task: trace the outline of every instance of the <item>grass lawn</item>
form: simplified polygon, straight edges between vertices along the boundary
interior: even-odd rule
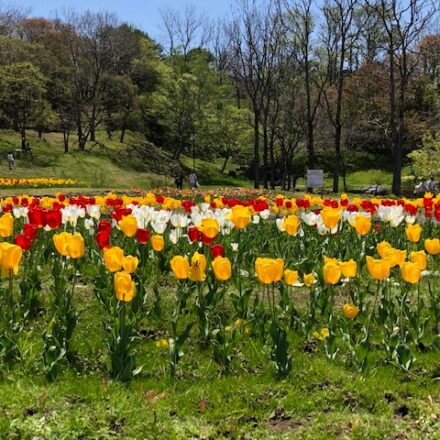
[[[128,132],[124,144],[120,143],[116,134],[112,140],[107,139],[106,133],[98,131],[97,136],[98,143],[89,142],[85,151],[78,151],[73,138],[69,153],[64,154],[62,133],[46,133],[40,140],[35,132],[29,130],[28,137],[33,150],[33,159],[26,155],[16,158],[16,168],[9,172],[6,158],[7,152],[16,150],[21,145],[21,138],[18,133],[8,130],[0,130],[0,177],[27,178],[50,177],[54,178],[75,179],[77,188],[110,189],[146,189],[174,185],[174,173],[176,168],[184,168],[184,174],[188,174],[193,166],[193,158],[183,155],[179,162],[173,161],[170,155],[145,141],[142,135]],[[229,171],[235,171],[236,165],[231,161],[223,174],[221,171],[223,159],[196,158],[195,165],[199,180],[203,188],[214,186],[229,186],[252,187],[252,182],[244,178],[234,178],[229,176]],[[387,169],[371,167],[377,165],[371,161],[365,164],[366,168],[358,171],[353,171],[347,175],[347,184],[349,188],[359,190],[366,186],[376,183],[387,186],[391,186],[391,172]],[[324,184],[327,189],[332,189],[332,174],[327,172]],[[304,177],[297,180],[297,188],[304,189],[306,184]],[[404,169],[404,175],[408,174],[409,170]],[[340,178],[340,189],[344,184]],[[8,195],[14,189],[8,188]]]
[[[47,177],[73,179],[77,181],[76,187],[97,189],[106,188],[128,189],[137,188],[147,189],[149,188],[174,185],[174,169],[181,166],[188,170],[192,168],[192,158],[182,156],[180,163],[172,160],[171,156],[150,144],[146,143],[144,138],[140,134],[128,133],[124,144],[117,141],[117,136],[112,140],[107,139],[106,134],[102,132],[97,133],[98,143],[89,142],[85,151],[79,151],[75,145],[71,146],[69,153],[65,154],[62,142],[62,133],[46,133],[40,140],[35,132],[29,131],[28,138],[33,151],[33,158],[27,155],[16,157],[14,170],[9,170],[6,158],[7,153],[20,147],[21,139],[20,134],[3,129],[0,133],[0,177],[9,178],[32,178]],[[227,174],[221,173],[222,160],[212,162],[196,159],[196,170],[202,185],[226,185],[241,186],[250,184],[246,180],[230,178]]]
[[[438,352],[417,353],[417,363],[410,373],[406,373],[378,358],[374,359],[367,374],[356,373],[343,362],[326,360],[322,346],[302,343],[291,333],[293,369],[289,377],[281,381],[276,380],[274,366],[269,362],[271,350],[257,339],[242,333],[233,354],[231,374],[221,374],[219,367],[213,360],[212,349],[202,347],[191,336],[185,347],[186,354],[179,365],[177,379],[168,378],[166,351],[156,347],[156,340],[166,335],[163,321],[150,316],[141,330],[138,345],[138,364],[144,366],[139,375],[127,386],[108,379],[108,363],[103,322],[104,312],[87,285],[81,285],[76,294],[77,309],[83,311],[74,337],[76,355],[68,369],[54,382],[48,383],[41,369],[41,332],[47,320],[45,312],[29,324],[20,341],[24,362],[10,367],[2,366],[0,386],[0,439],[105,439],[109,438],[138,439],[333,439],[347,438],[362,439],[440,439],[440,365]],[[167,309],[166,295],[162,304]]]

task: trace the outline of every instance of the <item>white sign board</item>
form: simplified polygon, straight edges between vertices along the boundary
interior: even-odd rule
[[[323,187],[324,175],[323,170],[307,170],[307,188],[321,188]]]

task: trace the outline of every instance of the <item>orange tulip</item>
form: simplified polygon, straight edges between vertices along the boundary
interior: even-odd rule
[[[437,238],[433,238],[435,239],[426,239],[424,243],[425,249],[428,253],[432,255],[436,255],[440,253],[440,240]]]
[[[329,263],[325,264],[323,270],[324,281],[329,284],[333,285],[338,283],[340,279],[341,275],[341,269],[338,264],[333,263]]]
[[[286,269],[284,272],[284,279],[287,285],[291,285],[289,286],[296,284],[298,280],[298,272],[294,270]]]
[[[372,224],[371,219],[372,218],[361,215],[356,215],[355,218],[353,225],[357,233],[357,234],[362,236],[367,234],[370,230]]]
[[[421,272],[420,267],[418,263],[406,262],[402,264],[401,269],[402,277],[404,281],[411,284],[415,284],[419,282],[421,277]]]
[[[414,252],[411,252],[410,257],[411,262],[416,263],[418,264],[421,271],[422,271],[426,270],[427,266],[427,257],[426,253],[422,250]]]
[[[341,216],[341,212],[342,211],[331,208],[327,208],[327,207],[321,210],[321,216],[323,220],[324,225],[329,229],[332,229],[337,226]]]
[[[270,284],[281,280],[283,273],[284,265],[284,261],[281,259],[264,258],[258,257],[255,262],[255,267],[258,279],[261,283],[266,284]]]
[[[359,307],[355,306],[356,305],[346,303],[343,307],[343,313],[346,318],[351,319],[352,319],[356,318],[359,313],[360,310]]]
[[[366,257],[367,264],[367,268],[370,274],[374,279],[378,280],[382,280],[388,277],[390,273],[390,265],[388,261],[381,259],[375,259],[370,256]]]
[[[124,272],[116,272],[114,276],[114,283],[115,293],[118,301],[130,302],[133,298],[135,294],[135,284],[131,277],[130,273]]]
[[[406,235],[409,241],[415,243],[419,241],[421,235],[422,229],[422,227],[418,224],[408,224],[405,229]]]
[[[346,278],[353,278],[356,276],[357,272],[357,263],[352,259],[348,260],[350,261],[342,261],[338,262],[339,266],[341,269],[342,275]]]

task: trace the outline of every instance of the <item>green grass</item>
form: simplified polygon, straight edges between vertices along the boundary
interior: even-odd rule
[[[91,188],[99,190],[116,188],[127,190],[133,188],[147,189],[174,185],[174,173],[177,168],[183,169],[185,178],[193,169],[193,158],[182,154],[180,161],[173,161],[171,155],[147,142],[141,134],[128,132],[124,144],[118,142],[117,132],[112,140],[107,139],[106,132],[97,131],[97,143],[87,142],[86,151],[78,151],[73,135],[69,154],[64,154],[62,133],[46,133],[40,140],[35,132],[29,130],[28,138],[33,150],[33,159],[27,156],[17,158],[15,170],[8,171],[6,157],[7,151],[14,151],[21,146],[21,138],[19,134],[10,130],[0,130],[0,177],[47,177],[71,179],[77,180],[76,188]],[[232,160],[222,174],[223,158],[196,157],[195,166],[202,189],[214,186],[228,186],[249,187],[254,186],[252,182],[243,177],[232,178],[228,172],[236,170],[236,165]],[[372,168],[378,163],[368,159],[358,159],[356,154],[358,170],[348,173],[347,178],[348,190],[360,190],[366,186],[376,183],[391,187],[392,174],[388,167]],[[326,172],[325,189],[331,189],[333,184],[331,172]],[[304,189],[306,183],[303,177],[297,180],[298,189]],[[405,168],[403,175],[409,175],[411,171]],[[340,178],[340,189],[344,183]],[[189,183],[185,180],[185,187]]]
[[[166,352],[156,347],[155,340],[165,336],[163,320],[149,316],[137,345],[138,364],[143,366],[142,372],[127,386],[108,379],[108,363],[103,322],[104,313],[88,286],[83,285],[75,294],[77,310],[83,310],[73,341],[76,354],[70,367],[53,383],[48,383],[42,372],[40,355],[42,347],[41,332],[48,318],[45,312],[28,326],[20,339],[26,362],[13,365],[9,370],[5,364],[1,370],[0,393],[0,439],[113,439],[298,439],[338,439],[342,438],[365,439],[403,438],[414,439],[440,438],[440,375],[439,354],[435,352],[417,353],[417,362],[411,373],[404,373],[376,357],[367,374],[356,373],[342,360],[328,361],[319,345],[311,352],[291,334],[293,369],[289,377],[281,381],[276,380],[274,367],[270,362],[270,349],[255,338],[243,334],[233,354],[232,372],[228,375],[222,374],[220,368],[212,359],[212,351],[201,346],[191,336],[185,347],[186,354],[179,365],[177,379],[173,380],[168,377]],[[166,293],[162,304],[165,310],[169,308],[169,297]]]
[[[183,156],[180,163],[173,161],[170,155],[148,143],[140,134],[128,133],[124,144],[117,141],[117,135],[113,140],[109,140],[104,132],[97,132],[97,143],[87,142],[86,151],[79,151],[73,141],[69,153],[65,154],[62,141],[62,133],[52,133],[44,134],[40,140],[35,132],[29,131],[28,138],[33,151],[33,159],[27,155],[16,157],[15,168],[9,171],[6,156],[9,151],[14,151],[21,146],[21,137],[17,132],[2,130],[0,134],[0,172],[2,177],[21,178],[47,177],[77,180],[76,188],[115,188],[119,189],[142,188],[149,188],[174,185],[174,168],[183,167],[185,173],[189,173],[192,166],[192,159]],[[230,178],[227,173],[221,174],[221,161],[210,162],[198,159],[196,167],[202,185],[230,185],[241,186],[248,183],[242,180]]]

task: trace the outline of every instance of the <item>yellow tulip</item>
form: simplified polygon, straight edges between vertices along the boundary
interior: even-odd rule
[[[346,278],[353,278],[356,276],[357,272],[357,263],[352,259],[348,260],[350,261],[342,261],[338,262],[339,266],[341,269],[342,275]]]
[[[427,257],[426,253],[422,250],[418,251],[414,251],[410,253],[410,259],[412,263],[416,263],[418,264],[421,271],[424,271],[427,267]]]
[[[328,263],[324,265],[323,272],[324,279],[326,283],[333,285],[338,283],[340,279],[341,275],[341,268],[336,264],[332,263]]]
[[[161,339],[157,341],[156,342],[156,347],[159,348],[167,348],[169,345],[169,341],[166,339]]]
[[[135,272],[138,266],[139,261],[138,258],[130,255],[123,257],[122,262],[122,266],[124,271],[131,274]]]
[[[124,216],[118,223],[119,226],[122,231],[127,237],[131,237],[135,236],[138,228],[136,217],[130,214],[131,215]]]
[[[296,215],[291,215],[284,219],[284,227],[286,232],[290,235],[295,236],[301,223],[299,219]]]
[[[418,263],[408,262],[402,263],[401,270],[403,280],[408,283],[415,284],[419,282],[421,277],[421,271],[420,267]]]
[[[151,243],[154,250],[154,251],[159,252],[161,252],[164,248],[165,244],[164,237],[161,235],[153,235],[151,239]]]
[[[435,239],[426,239],[424,243],[425,250],[430,254],[432,255],[436,255],[440,253],[440,240],[437,238],[433,238]]]
[[[107,268],[110,272],[116,272],[122,269],[122,263],[124,256],[124,252],[118,245],[113,247],[104,249],[103,254],[105,264]]]
[[[352,319],[356,318],[359,313],[360,310],[359,307],[355,306],[356,305],[346,303],[343,307],[343,313],[346,318],[351,319]]]
[[[67,232],[60,232],[62,233],[54,234],[53,237],[53,241],[56,249],[59,254],[65,257],[69,256],[68,249],[68,245],[70,240],[72,236],[72,234]]]
[[[6,238],[10,237],[13,233],[14,218],[10,212],[6,212],[3,216],[0,217],[0,237],[5,238]]]
[[[183,280],[183,279],[187,279],[189,274],[189,264],[188,259],[187,257],[179,256],[175,256],[171,259],[170,264],[171,268],[176,279]]]
[[[370,217],[366,217],[362,215],[356,215],[355,218],[353,225],[357,233],[357,234],[362,236],[367,234],[370,231],[372,223]]]
[[[220,281],[226,281],[230,279],[232,271],[231,263],[229,259],[225,257],[221,257],[219,256],[213,260],[212,265],[212,266],[216,279]]]
[[[382,259],[384,256],[386,251],[393,248],[390,243],[389,243],[386,241],[382,241],[382,242],[377,244],[376,248],[379,255]]]
[[[77,233],[75,233],[68,238],[67,243],[67,251],[70,258],[75,259],[81,258],[84,255],[85,251],[85,243],[83,238],[81,234]]]
[[[298,280],[298,272],[294,270],[286,269],[284,272],[284,279],[287,285],[294,285]]]
[[[306,274],[303,276],[303,280],[304,284],[308,287],[312,286],[316,282],[315,277],[313,273],[308,273],[310,274]]]
[[[421,235],[422,229],[422,227],[418,224],[408,224],[405,229],[406,235],[409,241],[415,243],[419,241]]]
[[[231,212],[229,216],[231,221],[235,226],[238,229],[243,229],[250,223],[251,219],[251,213],[249,208],[248,207],[244,207],[240,205],[235,205],[231,210]]]
[[[206,259],[205,255],[195,252],[191,259],[191,264],[188,275],[191,281],[200,282],[205,280],[206,276],[205,272],[206,270]]]
[[[325,340],[329,335],[329,331],[328,328],[323,328],[318,332],[319,331],[314,331],[312,334],[313,337],[321,341]]]
[[[395,257],[397,265],[401,266],[405,261],[406,260],[407,252],[406,250],[401,250],[395,249]]]
[[[325,207],[325,208],[321,210],[321,216],[323,220],[324,225],[329,229],[333,229],[338,223],[340,219],[341,215],[341,211],[336,209]]]
[[[324,256],[323,260],[324,264],[325,265],[329,263],[338,264],[338,262],[336,258]]]
[[[284,265],[284,261],[281,259],[264,258],[258,257],[255,262],[255,267],[258,279],[261,283],[266,284],[270,284],[281,280],[283,273]]]
[[[397,265],[398,263],[398,258],[396,250],[397,249],[391,248],[387,249],[382,253],[384,254],[382,258],[383,260],[388,262],[391,268]]]
[[[198,229],[209,238],[212,239],[216,237],[218,235],[219,231],[219,225],[216,219],[212,218],[204,218],[202,221],[201,225]]]
[[[114,284],[116,297],[119,301],[130,302],[133,298],[135,294],[135,284],[132,279],[130,274],[126,272],[116,272],[114,276]]]
[[[1,260],[2,274],[7,277],[10,273],[16,275],[18,274],[19,266],[22,256],[22,250],[20,246],[19,246],[4,242],[0,244],[1,252]]]
[[[390,265],[388,261],[381,259],[375,259],[370,256],[366,257],[368,271],[373,278],[377,280],[382,280],[388,277],[390,273]]]

